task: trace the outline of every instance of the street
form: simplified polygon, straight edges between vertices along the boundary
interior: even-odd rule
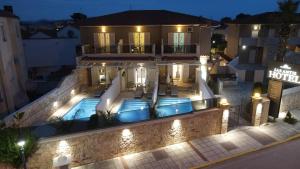
[[[228,160],[222,163],[209,167],[205,168],[208,169],[299,169],[300,167],[300,159],[299,161],[300,153],[300,139],[297,139],[268,149],[249,154],[250,155],[243,156],[232,160]]]

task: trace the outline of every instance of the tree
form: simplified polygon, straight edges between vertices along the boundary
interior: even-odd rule
[[[4,129],[0,129],[0,163],[8,164],[13,166],[15,167],[19,167],[22,163],[22,161],[20,153],[20,147],[18,147],[17,142],[18,142],[20,138],[19,131],[17,128],[6,128]],[[36,151],[37,145],[37,141],[35,137],[33,136],[29,130],[24,130],[23,134],[22,135],[22,139],[24,139],[25,143],[24,149],[25,157],[29,157],[30,155]]]
[[[224,51],[227,46],[227,42],[224,37],[224,35],[220,34],[213,34],[211,38],[211,47],[217,49],[218,52],[220,52]]]
[[[71,16],[72,19],[76,22],[81,21],[86,19],[88,17],[84,14],[80,13],[73,13]]]
[[[237,20],[245,18],[250,16],[252,15],[241,13],[237,15],[236,18]]]
[[[286,50],[287,42],[289,35],[291,31],[291,24],[295,21],[296,17],[297,10],[299,6],[300,1],[296,0],[281,0],[277,2],[279,9],[280,13],[281,27],[279,33],[280,39],[279,46],[276,59],[278,61],[283,61]]]
[[[229,17],[223,17],[220,21],[223,25],[224,23],[232,21],[233,20]]]

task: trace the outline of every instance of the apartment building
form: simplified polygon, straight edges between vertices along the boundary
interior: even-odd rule
[[[20,25],[18,17],[14,15],[11,6],[5,6],[4,10],[0,10],[0,115],[4,113],[11,112],[15,110],[21,106],[28,101],[26,94],[26,89],[27,73],[25,65],[24,50],[23,52],[22,39],[20,29]]]
[[[244,81],[263,82],[265,69],[269,62],[275,60],[277,53],[279,42],[279,33],[281,24],[280,13],[276,12],[268,12],[265,13],[239,18],[227,23],[228,26],[226,31],[227,31],[226,37],[227,43],[226,55],[227,55],[234,59],[229,65],[236,73],[239,81]],[[289,56],[284,60],[288,62],[294,60],[297,54],[300,43],[300,21],[299,16],[296,21],[292,26],[291,32],[288,41],[288,47],[287,45]]]
[[[78,59],[78,65],[85,74],[82,77],[88,78],[88,85],[93,85],[110,78],[111,68],[115,68],[124,69],[125,80],[124,87],[130,84],[137,85],[146,85],[153,80],[156,71],[159,71],[159,76],[160,82],[165,81],[168,77],[179,82],[195,82],[197,79],[196,73],[200,65],[201,56],[206,59],[210,53],[210,41],[213,21],[205,18],[174,12],[163,10],[131,10],[97,17],[89,18],[81,23],[80,30],[82,49],[82,53]],[[204,65],[207,62],[203,61]]]

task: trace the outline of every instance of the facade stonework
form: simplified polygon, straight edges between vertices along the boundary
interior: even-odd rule
[[[73,72],[72,74],[68,76],[62,81],[58,87],[52,90],[40,98],[29,104],[16,111],[17,112],[25,112],[24,117],[23,117],[21,122],[21,126],[30,126],[40,122],[44,122],[58,109],[54,106],[54,102],[57,102],[58,106],[56,107],[58,107],[64,104],[71,99],[72,95],[71,96],[71,91],[73,90],[78,92],[80,88],[80,84],[78,80],[78,76],[76,72]],[[8,116],[4,119],[7,126],[12,126],[14,123],[13,113],[12,115]]]
[[[82,165],[112,158],[132,153],[149,150],[169,145],[207,136],[221,133],[222,117],[222,113],[221,109],[215,108],[214,109],[206,110],[186,115],[161,119],[133,124],[117,127],[97,130],[76,134],[55,138],[46,139],[39,142],[39,149],[28,161],[29,168],[34,169],[42,168],[44,169],[53,168],[53,158],[61,156],[71,156],[71,167]]]

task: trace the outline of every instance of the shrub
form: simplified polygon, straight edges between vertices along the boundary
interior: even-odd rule
[[[0,163],[3,163],[11,165],[15,167],[19,167],[22,163],[22,161],[20,151],[20,147],[18,147],[17,143],[19,140],[20,136],[19,131],[21,129],[15,128],[7,128],[0,130]],[[35,137],[33,136],[29,130],[24,130],[22,133],[23,138],[26,142],[24,149],[25,157],[29,157],[30,155],[36,151],[37,145],[37,141]]]
[[[96,128],[98,125],[99,118],[98,114],[95,114],[91,115],[89,120],[88,123],[88,127],[91,128]]]
[[[292,116],[293,115],[289,112],[291,111],[288,111],[284,120],[286,122],[290,124],[294,124],[297,123],[298,120]]]

